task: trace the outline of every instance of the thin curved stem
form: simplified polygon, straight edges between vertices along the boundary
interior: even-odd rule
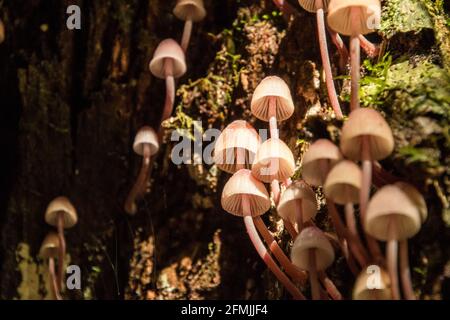
[[[304,296],[278,266],[274,261],[268,252],[264,244],[260,238],[255,226],[252,216],[251,217],[250,203],[249,199],[247,195],[242,195],[242,202],[244,217],[243,217],[247,232],[254,247],[259,255],[267,266],[275,276],[284,286],[294,299],[299,300],[305,300]]]
[[[314,300],[320,300],[321,298],[321,289],[318,278],[318,274],[316,260],[316,249],[309,249],[309,273],[312,296],[313,301]]]
[[[325,80],[329,99],[337,119],[342,119],[343,115],[340,106],[337,96],[332,73],[331,66],[327,44],[325,23],[324,12],[323,8],[319,8],[316,13],[317,17],[317,24],[322,62],[325,73]]]
[[[352,25],[353,33],[350,40],[350,48],[351,70],[351,110],[359,109],[360,105],[359,94],[360,70],[360,45],[358,25],[360,17],[360,9],[357,7],[352,7],[351,10],[350,17]]]
[[[275,204],[277,206],[279,202],[280,198],[280,194],[281,194],[279,182],[278,180],[273,180],[271,183],[271,188]]]
[[[388,232],[388,236],[389,240],[387,241],[386,250],[387,261],[388,271],[390,276],[391,284],[392,296],[394,300],[400,300],[400,293],[398,275],[398,242],[396,239],[397,234],[396,227],[395,219],[391,219],[388,228],[389,228]]]
[[[170,117],[173,111],[173,109],[175,98],[175,80],[173,74],[173,61],[170,59],[165,59],[164,66],[165,75],[166,89],[166,95],[164,108],[161,120],[161,123]]]
[[[380,52],[380,48],[379,46],[374,44],[361,34],[358,37],[360,42],[360,46],[370,58],[374,58],[378,56]]]
[[[58,300],[62,300],[62,296],[60,294],[58,286],[58,280],[55,271],[55,262],[53,257],[50,257],[48,263],[49,273],[50,285],[54,299]]]
[[[342,295],[333,282],[327,275],[324,271],[321,271],[317,273],[320,280],[320,281],[327,292],[333,300],[342,300]]]
[[[276,110],[276,98],[274,97],[270,97],[269,100],[269,119],[270,137],[273,139],[279,139],[279,133],[277,125],[277,120],[276,115],[277,117]]]
[[[190,41],[193,27],[193,23],[192,19],[188,18],[185,22],[182,38],[181,42],[181,46],[184,52],[186,53],[189,46]]]
[[[254,223],[257,229],[262,236],[264,240],[269,247],[270,250],[288,275],[298,283],[303,283],[306,279],[306,274],[295,267],[280,247],[268,229],[261,217],[253,217]]]
[[[363,247],[363,245],[361,240],[357,229],[357,225],[354,212],[354,207],[353,203],[347,203],[345,206],[345,213],[346,223],[349,231],[352,235],[356,242],[357,241],[359,247]]]
[[[145,194],[146,187],[148,179],[150,167],[151,153],[151,148],[149,144],[144,144],[143,149],[143,159],[139,175],[126,200],[124,208],[128,214],[133,215],[137,213],[137,207],[136,203],[137,199]]]
[[[401,282],[404,294],[407,300],[416,300],[416,296],[412,284],[410,270],[408,252],[408,240],[404,240],[400,241],[400,247],[399,251],[400,259],[400,270]]]
[[[286,229],[290,235],[292,239],[295,239],[298,235],[297,230],[296,232],[295,228],[290,221],[286,220],[283,219],[284,225]]]
[[[59,242],[59,248],[58,269],[57,277],[58,281],[58,289],[60,293],[62,290],[64,278],[64,263],[66,251],[66,243],[64,235],[64,215],[63,211],[58,213],[57,223],[57,227]]]
[[[333,43],[336,47],[338,51],[340,59],[340,70],[344,70],[349,60],[349,52],[342,39],[338,33],[334,31],[329,28],[327,28]]]

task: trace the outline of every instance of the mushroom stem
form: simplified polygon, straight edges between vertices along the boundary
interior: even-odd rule
[[[360,46],[370,58],[373,58],[379,55],[380,50],[379,46],[376,45],[371,42],[365,37],[361,34],[360,33],[359,38]]]
[[[400,254],[400,270],[401,280],[403,292],[407,300],[416,300],[416,296],[413,288],[410,273],[408,253],[408,242],[405,238],[405,240],[400,241],[399,256]]]
[[[304,296],[285,274],[283,272],[274,261],[268,252],[264,244],[260,238],[258,233],[255,227],[254,221],[251,214],[250,202],[248,196],[244,194],[242,197],[242,207],[244,215],[244,222],[246,229],[251,241],[257,252],[267,266],[275,276],[285,287],[290,294],[297,300],[305,300]]]
[[[347,64],[347,63],[349,59],[349,54],[348,50],[339,34],[329,28],[328,27],[328,31],[332,40],[338,51],[340,58],[340,66],[341,70],[343,70]]]
[[[391,219],[389,224],[388,235],[388,239],[386,247],[387,264],[390,277],[391,283],[392,296],[394,300],[400,300],[400,293],[398,275],[398,242],[396,238],[397,231],[396,228],[396,221],[393,219]]]
[[[324,271],[322,271],[318,273],[318,274],[320,281],[325,288],[328,293],[333,300],[342,300],[342,295],[333,282],[327,275]]]
[[[298,233],[302,233],[300,232],[302,231],[304,226],[303,221],[303,214],[302,205],[302,201],[301,199],[297,199],[296,201],[295,199],[296,217],[297,227]]]
[[[280,193],[281,195],[279,181],[277,180],[273,180],[271,183],[271,189],[272,191],[275,204],[276,205],[278,205],[280,198]]]
[[[327,90],[331,105],[333,109],[337,119],[342,119],[343,115],[341,110],[337,96],[332,73],[331,66],[327,44],[326,35],[325,20],[324,15],[323,4],[322,0],[316,0],[317,16],[317,25],[319,38],[319,42],[323,66],[325,73],[325,79]]]
[[[306,278],[306,276],[303,272],[296,268],[285,254],[276,241],[261,218],[262,217],[253,217],[254,223],[257,229],[262,236],[264,240],[267,244],[270,250],[289,276],[293,279],[298,283],[303,283]]]
[[[59,212],[58,214],[57,223],[57,227],[59,242],[59,249],[58,270],[57,276],[58,282],[58,289],[61,293],[62,289],[64,276],[64,259],[66,251],[66,243],[64,235],[64,212]]]
[[[345,213],[346,223],[349,231],[357,242],[359,247],[363,247],[362,242],[359,236],[358,230],[357,229],[357,225],[354,212],[354,208],[353,203],[347,203],[345,206]]]
[[[351,35],[350,44],[351,73],[351,111],[360,108],[359,92],[360,70],[360,42],[359,38],[358,25],[360,17],[359,7],[352,7],[350,17],[352,25],[353,30],[353,34]]]
[[[312,296],[313,301],[314,300],[320,300],[321,298],[321,290],[318,278],[318,275],[316,261],[316,252],[315,254],[316,249],[309,249],[309,273]]]
[[[143,145],[143,159],[142,164],[139,175],[126,200],[124,208],[127,213],[131,215],[136,214],[137,210],[136,200],[145,194],[146,186],[148,179],[149,171],[150,167],[151,153],[151,146],[147,143]]]
[[[173,63],[172,59],[165,59],[164,66],[165,75],[166,89],[166,93],[165,104],[161,120],[161,123],[170,117],[173,111],[173,109],[175,98],[175,80],[173,74]]]
[[[58,300],[62,300],[58,287],[58,282],[57,277],[55,273],[55,262],[53,257],[50,257],[48,262],[49,274],[50,284],[52,292],[54,298]]]
[[[182,38],[181,42],[181,46],[184,52],[187,52],[187,50],[189,46],[191,36],[193,27],[193,20],[189,17],[185,22]]]
[[[270,97],[269,100],[269,119],[270,137],[273,139],[279,139],[279,134],[277,126],[276,109],[276,98],[274,97]]]
[[[284,225],[290,235],[292,239],[294,239],[296,238],[298,234],[291,222],[287,220],[283,219]]]

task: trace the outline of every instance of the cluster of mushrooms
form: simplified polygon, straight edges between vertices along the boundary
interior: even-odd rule
[[[288,119],[294,113],[294,104],[287,84],[277,76],[266,77],[256,88],[251,103],[252,114],[258,119],[269,122],[270,138],[264,143],[254,128],[247,121],[237,120],[226,127],[216,142],[214,157],[215,163],[221,170],[233,174],[223,189],[221,203],[224,210],[234,215],[243,217],[246,229],[253,245],[269,269],[295,299],[306,299],[299,289],[308,274],[312,299],[342,299],[342,295],[326,274],[326,269],[332,265],[335,259],[335,248],[340,249],[356,279],[353,292],[353,299],[401,299],[400,281],[404,298],[412,300],[416,297],[411,283],[408,256],[408,239],[417,234],[427,216],[426,203],[419,191],[405,182],[385,183],[373,183],[373,172],[384,173],[378,161],[387,158],[394,150],[394,139],[391,129],[381,114],[373,109],[361,108],[358,94],[360,74],[360,46],[373,55],[376,47],[362,36],[373,31],[374,25],[368,25],[369,19],[376,21],[381,19],[381,8],[379,0],[352,0],[308,1],[298,0],[306,10],[317,12],[319,38],[329,98],[337,118],[344,119],[335,91],[327,49],[324,16],[324,11],[328,9],[328,25],[334,38],[339,37],[339,33],[350,36],[351,111],[342,128],[339,147],[329,140],[321,139],[311,144],[302,159],[302,179],[295,181],[290,180],[296,169],[293,153],[279,137],[277,122]],[[289,260],[260,217],[270,209],[272,200],[293,241]],[[318,229],[313,220],[318,210],[318,203],[313,187],[323,189],[329,214],[338,239]],[[376,284],[371,283],[374,270],[378,270]],[[386,242],[384,256],[378,241]],[[265,187],[265,183],[270,184],[272,199]],[[370,198],[373,186],[377,191]],[[342,52],[347,51],[342,43]],[[274,1],[280,6],[285,3]]]
[[[45,221],[50,225],[56,228],[57,232],[52,231],[47,234],[41,246],[39,254],[41,258],[48,261],[48,267],[50,286],[53,298],[58,300],[62,300],[62,296],[61,293],[63,288],[65,272],[65,265],[66,243],[64,235],[64,229],[68,229],[73,227],[77,224],[78,218],[77,213],[75,208],[68,198],[64,197],[59,197],[51,201],[46,210],[45,215]],[[55,260],[57,260],[57,273],[55,266]]]
[[[181,41],[181,46],[175,39],[165,39],[159,44],[149,65],[150,72],[156,77],[165,80],[166,86],[166,92],[165,103],[160,124],[172,115],[174,105],[176,88],[175,80],[183,76],[187,70],[185,55],[188,49],[194,22],[198,22],[204,19],[206,15],[206,11],[204,7],[203,0],[177,0],[173,13],[177,18],[185,22],[184,29]],[[159,149],[159,142],[162,136],[162,128],[160,127],[158,134],[152,127],[144,126],[138,132],[134,140],[133,149],[136,154],[143,157],[140,172],[134,185],[129,193],[124,206],[125,211],[131,215],[136,214],[138,208],[136,202],[146,194],[150,171],[151,157],[155,155]]]

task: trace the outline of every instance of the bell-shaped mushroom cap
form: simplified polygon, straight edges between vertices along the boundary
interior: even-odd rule
[[[301,7],[307,11],[312,12],[316,12],[317,10],[316,4],[316,0],[298,0],[299,3]],[[331,0],[322,0],[323,4],[323,7],[324,11],[327,11],[328,5],[330,1]]]
[[[296,201],[301,200],[301,205],[303,221],[305,222],[315,217],[317,213],[317,200],[314,192],[305,182],[301,181],[295,181],[282,193],[277,209],[278,214],[284,219],[294,224],[296,223],[296,212],[297,208],[296,205]]]
[[[269,76],[262,80],[255,90],[251,102],[251,111],[254,116],[261,120],[266,122],[270,120],[269,111],[269,104],[270,98],[275,98],[276,108],[276,117],[278,121],[282,121],[291,117],[294,111],[294,105],[289,88],[285,81],[276,76]]]
[[[401,189],[406,194],[419,210],[421,217],[422,224],[427,219],[428,213],[427,206],[425,201],[422,195],[416,188],[409,184],[402,182],[398,182],[394,184]]]
[[[372,273],[367,270],[363,270],[358,276],[355,283],[353,290],[353,300],[392,300],[392,295],[390,278],[387,272],[381,268],[377,269],[381,272],[378,274]]]
[[[328,25],[335,31],[344,35],[350,36],[353,33],[351,19],[351,11],[352,7],[357,7],[360,13],[360,17],[358,25],[358,30],[355,30],[360,34],[365,34],[374,32],[377,25],[381,19],[381,5],[379,0],[331,0],[328,6]]]
[[[359,195],[361,187],[362,175],[361,168],[349,160],[343,160],[334,166],[332,170],[329,173],[325,182],[324,191],[326,197],[332,200],[336,203],[343,205],[350,203],[356,204],[359,203]]]
[[[149,65],[149,69],[154,76],[158,78],[164,79],[166,78],[165,65],[165,60],[169,59],[173,62],[172,73],[171,75],[175,78],[178,78],[184,75],[187,69],[184,52],[180,45],[176,41],[172,39],[165,39],[159,44]]]
[[[396,240],[404,240],[413,237],[420,229],[422,220],[420,210],[414,202],[401,188],[396,185],[387,185],[382,188],[373,196],[368,205],[364,226],[367,233],[379,240],[385,241],[389,240],[389,232],[391,221],[395,221],[396,236]]]
[[[58,256],[59,246],[60,242],[59,241],[58,234],[54,232],[50,232],[45,237],[40,249],[39,254],[43,259],[53,258],[57,258]]]
[[[148,144],[149,145],[150,145],[151,152],[151,156],[152,156],[158,152],[159,148],[159,146],[158,137],[156,133],[151,127],[145,126],[144,125],[138,132],[135,138],[133,146],[133,149],[137,155],[143,156],[144,154],[144,145]]]
[[[236,216],[243,216],[244,214],[242,206],[242,199],[244,195],[249,198],[251,214],[253,216],[258,216],[263,214],[269,210],[271,205],[269,195],[263,183],[262,183],[252,176],[251,171],[246,169],[241,169],[234,174],[229,180],[224,187],[221,199],[221,203],[224,210]]]
[[[335,257],[334,251],[329,241],[321,230],[316,227],[308,227],[303,229],[296,239],[291,250],[291,259],[294,265],[304,270],[309,271],[309,249],[316,249],[316,264],[317,270],[324,270],[330,266],[333,262]]]
[[[77,223],[78,219],[77,215],[76,210],[68,198],[64,197],[59,197],[51,201],[47,208],[45,215],[45,221],[49,224],[53,226],[57,226],[59,212],[64,214],[64,228],[68,229],[72,227]]]
[[[177,0],[177,3],[173,11],[174,15],[179,19],[185,21],[189,19],[195,22],[200,21],[204,19],[206,15],[206,11],[204,7],[203,0]]]
[[[309,146],[308,151],[304,154],[302,162],[302,176],[304,180],[308,183],[313,186],[321,186],[325,181],[328,172],[324,172],[323,161],[326,161],[328,169],[329,171],[332,166],[342,158],[341,152],[337,146],[330,141],[326,139],[319,139]]]
[[[389,156],[392,152],[394,148],[394,141],[391,129],[380,113],[372,109],[364,108],[353,110],[348,119],[343,126],[341,138],[341,149],[344,156],[356,161],[361,160],[362,148],[361,137],[366,136],[369,140],[370,155],[372,160],[380,160]]]
[[[259,149],[252,167],[252,173],[257,179],[269,184],[274,180],[284,181],[293,175],[295,170],[295,161],[292,153],[288,146],[280,139],[269,139],[262,144]]]
[[[261,144],[261,139],[256,130],[247,122],[243,120],[237,120],[228,125],[217,139],[214,151],[214,163],[222,170],[229,173],[234,173],[243,165],[246,169],[252,164],[254,160],[259,147]],[[244,159],[238,159],[239,149],[243,152]]]

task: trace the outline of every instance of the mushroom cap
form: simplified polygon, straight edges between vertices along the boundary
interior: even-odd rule
[[[323,172],[322,165],[322,160],[327,160],[329,163],[329,171],[333,165],[341,159],[342,159],[342,155],[338,147],[329,140],[325,139],[319,139],[309,146],[309,148],[303,157],[302,164],[302,176],[305,181],[311,185],[316,186],[320,186],[324,184],[328,172]]]
[[[375,31],[375,25],[369,25],[369,22],[377,22],[381,20],[381,5],[379,0],[331,0],[328,6],[328,19],[327,17],[328,24],[333,30],[344,35],[350,36],[353,33],[351,19],[351,11],[352,7],[358,7],[360,12],[360,19],[358,29],[358,33],[363,34],[367,34]]]
[[[282,140],[273,138],[262,143],[256,155],[256,157],[252,167],[252,173],[257,179],[266,183],[269,183],[275,180],[283,181],[292,176],[295,171],[295,162],[293,154],[287,145]]]
[[[237,171],[240,165],[237,161],[238,153],[238,149],[244,149],[245,153],[245,161],[244,165],[247,169],[253,162],[257,152],[261,144],[261,139],[256,130],[247,122],[243,120],[236,120],[226,127],[216,141],[214,151],[214,163],[222,170],[229,173],[233,173]]]
[[[192,21],[196,22],[200,21],[204,19],[206,15],[206,11],[204,7],[203,0],[177,0],[177,3],[173,11],[174,15],[179,19],[185,21],[190,18]]]
[[[261,120],[266,122],[270,120],[269,111],[269,98],[274,97],[276,100],[276,117],[278,121],[282,121],[291,117],[294,111],[294,105],[289,88],[285,81],[276,76],[269,76],[262,80],[255,90],[251,102],[251,111],[254,116]]]
[[[277,209],[278,214],[284,219],[294,224],[296,223],[296,201],[301,199],[301,204],[303,221],[305,222],[315,217],[317,213],[317,201],[316,196],[314,192],[305,182],[301,181],[295,181],[282,193]]]
[[[159,146],[158,137],[156,133],[151,127],[145,126],[140,129],[136,135],[133,146],[133,149],[137,155],[143,156],[144,154],[144,145],[149,143],[151,151],[151,156],[152,156],[158,152],[159,148]]]
[[[53,258],[57,258],[58,257],[59,245],[60,244],[58,234],[55,232],[49,232],[44,239],[40,249],[39,254],[43,259]]]
[[[172,39],[165,39],[159,44],[149,65],[149,69],[154,76],[161,79],[165,79],[166,77],[164,65],[166,59],[170,59],[173,62],[172,75],[174,78],[178,78],[184,75],[187,69],[184,52],[180,45],[176,41]]]
[[[428,214],[427,206],[425,201],[422,195],[416,188],[409,184],[404,182],[398,182],[394,184],[401,189],[403,190],[410,199],[416,206],[419,210],[419,211],[421,218],[422,223],[424,223],[427,218]]]
[[[360,167],[354,163],[348,160],[343,160],[334,166],[332,170],[329,173],[325,182],[324,188],[324,192],[327,198],[329,198],[338,204],[344,205],[348,203],[359,204],[359,195],[361,187],[362,175]]]
[[[309,12],[317,12],[316,3],[315,5],[316,0],[298,0],[299,3],[302,8]],[[322,0],[323,4],[323,7],[324,11],[327,11],[328,5],[330,1],[331,0]]]
[[[377,191],[368,204],[364,226],[367,233],[379,240],[385,241],[389,240],[389,232],[391,221],[395,221],[396,236],[396,240],[401,241],[413,237],[420,229],[422,220],[420,210],[411,198],[397,185],[387,185]]]
[[[365,136],[369,139],[369,145],[371,160],[380,160],[389,156],[392,152],[394,148],[394,138],[390,127],[380,113],[372,109],[364,108],[353,110],[342,128],[341,141],[341,149],[343,154],[350,159],[356,161],[361,160],[362,156],[362,137]]]
[[[51,201],[47,208],[45,215],[45,220],[48,224],[56,227],[58,220],[58,214],[63,212],[64,216],[64,228],[67,229],[73,227],[77,223],[78,219],[76,210],[68,198],[64,197],[58,197]]]
[[[263,183],[259,181],[252,175],[250,170],[245,169],[241,169],[234,174],[228,181],[224,187],[221,199],[221,203],[224,210],[236,216],[243,216],[242,199],[244,195],[248,196],[251,208],[251,216],[260,216],[269,210],[271,204],[269,195]]]
[[[295,240],[291,252],[291,259],[294,265],[304,270],[309,271],[309,249],[316,249],[316,262],[317,270],[324,270],[330,266],[333,262],[335,257],[334,251],[329,241],[321,230],[316,227],[307,227],[301,231]]]
[[[369,288],[369,282],[371,281],[371,277],[374,277],[375,275],[364,270],[359,274],[356,280],[353,290],[353,300],[391,300],[392,298],[391,284],[389,275],[384,269],[380,268],[380,282],[378,283],[379,287],[377,288]]]

